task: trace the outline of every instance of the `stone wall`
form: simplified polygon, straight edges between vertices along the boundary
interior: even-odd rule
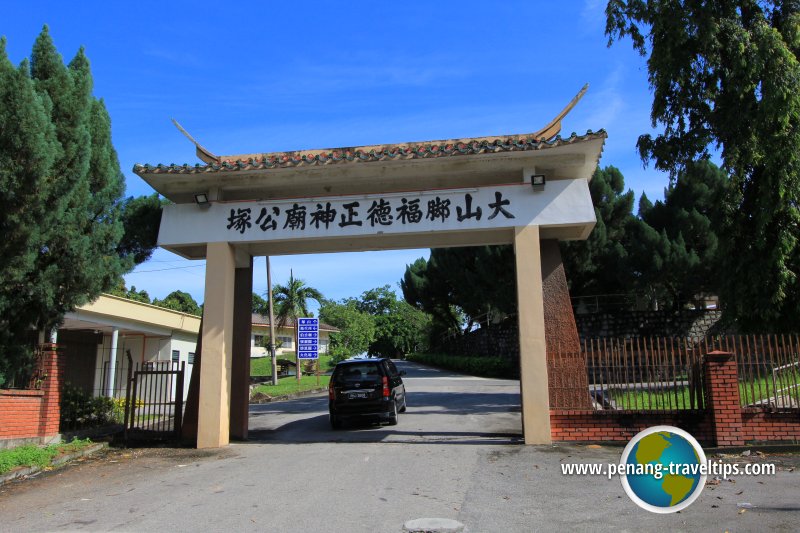
[[[602,338],[662,337],[704,337],[710,334],[722,334],[727,332],[722,330],[720,322],[722,312],[718,310],[681,310],[679,311],[621,311],[609,313],[576,314],[575,318],[579,334],[581,339]]]

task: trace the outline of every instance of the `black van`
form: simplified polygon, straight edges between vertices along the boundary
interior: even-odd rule
[[[375,418],[393,425],[397,424],[398,413],[406,411],[406,391],[401,377],[406,372],[399,372],[393,362],[387,358],[353,358],[339,362],[334,369],[329,386],[329,409],[331,428],[338,429],[346,420]]]

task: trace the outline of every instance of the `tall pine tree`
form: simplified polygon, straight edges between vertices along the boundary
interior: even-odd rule
[[[15,70],[5,53],[5,40],[0,45],[0,191],[6,201],[0,215],[0,277],[4,282],[0,288],[0,384],[7,380],[11,372],[25,366],[30,352],[28,338],[32,330],[50,328],[58,324],[64,314],[114,286],[124,272],[133,266],[133,258],[119,253],[118,245],[124,231],[120,216],[120,201],[125,182],[111,140],[109,117],[102,102],[93,98],[90,66],[82,48],[66,67],[45,26],[34,45],[29,69],[27,61]]]
[[[628,242],[632,224],[637,223],[632,213],[634,194],[631,190],[625,191],[624,178],[620,170],[612,166],[596,170],[589,185],[597,222],[595,227],[586,241],[562,242],[561,250],[571,296],[615,295],[633,292],[633,275],[628,264]]]

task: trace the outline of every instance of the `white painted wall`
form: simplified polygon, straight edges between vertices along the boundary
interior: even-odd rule
[[[124,397],[126,393],[128,366],[126,351],[130,350],[134,366],[149,362],[156,363],[165,363],[171,361],[173,350],[178,350],[180,354],[180,362],[185,363],[184,384],[184,399],[186,399],[192,366],[189,362],[189,353],[196,352],[196,341],[191,335],[178,332],[169,337],[134,335],[120,335],[116,356],[117,366],[115,390],[115,397]],[[96,358],[94,386],[95,395],[104,394],[103,369],[108,367],[111,343],[111,334],[103,336],[103,343],[99,345]],[[173,383],[171,395],[173,398],[177,387]]]

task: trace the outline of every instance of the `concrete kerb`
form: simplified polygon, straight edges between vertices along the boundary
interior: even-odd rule
[[[56,457],[52,461],[50,466],[55,467],[63,465],[68,462],[79,458],[91,455],[107,447],[109,443],[97,443],[82,450]],[[15,479],[30,476],[38,473],[45,468],[33,465],[29,467],[18,467],[4,474],[0,474],[0,486]]]

